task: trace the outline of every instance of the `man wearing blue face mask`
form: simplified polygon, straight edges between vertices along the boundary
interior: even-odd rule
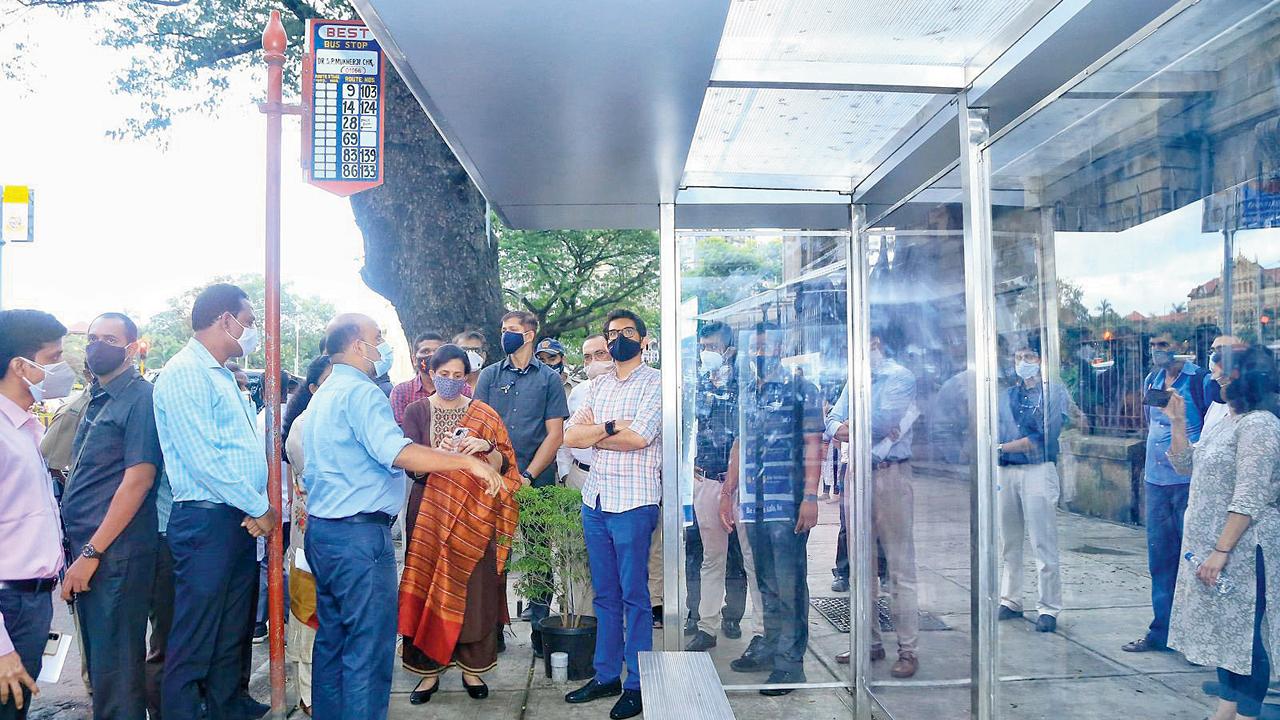
[[[244,697],[238,697],[242,644],[249,642],[256,575],[255,538],[269,534],[279,523],[267,500],[263,440],[255,428],[253,404],[241,394],[233,373],[224,366],[230,358],[250,355],[259,347],[256,317],[245,291],[233,285],[218,282],[202,291],[193,302],[191,320],[194,337],[167,363],[156,384],[153,399],[156,427],[174,500],[166,535],[174,566],[174,614],[165,657],[165,674],[161,689],[163,716],[177,718],[198,717],[203,703],[211,720],[244,715]]]
[[[1065,387],[1057,382],[1046,382],[1042,375],[1039,333],[1033,333],[1013,355],[1017,384],[1001,390],[998,407],[999,437],[997,448],[999,463],[997,493],[1002,561],[1000,621],[1022,618],[1022,589],[1025,572],[1023,561],[1023,538],[1026,533],[1036,556],[1038,572],[1037,632],[1055,632],[1057,617],[1062,609],[1062,589],[1056,521],[1060,484],[1056,466],[1060,436],[1066,419],[1075,412]]]
[[[422,474],[462,469],[483,481],[491,495],[502,486],[502,478],[480,457],[441,451],[410,442],[394,419],[390,404],[373,381],[391,368],[393,351],[374,321],[366,315],[344,314],[333,319],[326,330],[326,350],[332,360],[331,374],[309,403],[303,435],[305,454],[303,484],[307,494],[306,558],[316,577],[318,631],[313,650],[313,676],[319,680],[313,688],[312,716],[318,720],[383,720],[387,715],[393,670],[397,617],[397,577],[391,526],[406,500],[405,469]]]
[[[1165,651],[1182,543],[1183,519],[1188,504],[1190,476],[1179,473],[1167,458],[1172,438],[1170,421],[1163,408],[1165,403],[1143,406],[1148,425],[1145,467],[1145,521],[1147,533],[1153,619],[1145,636],[1121,647],[1126,652]],[[1171,333],[1165,332],[1151,338],[1148,345],[1154,370],[1144,379],[1143,394],[1161,390],[1178,393],[1183,397],[1186,411],[1186,431],[1190,442],[1198,441],[1208,401],[1204,390],[1208,374],[1196,364],[1175,355],[1175,343]]]

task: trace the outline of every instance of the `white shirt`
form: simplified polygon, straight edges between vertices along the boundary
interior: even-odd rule
[[[557,466],[561,478],[567,476],[571,469],[573,460],[590,467],[595,452],[593,448],[578,449],[563,445],[557,452]],[[571,417],[589,398],[591,379],[583,381],[573,388],[567,399],[568,411]]]

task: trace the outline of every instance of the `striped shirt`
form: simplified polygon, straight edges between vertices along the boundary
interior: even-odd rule
[[[639,507],[659,504],[661,497],[662,442],[661,373],[648,365],[641,364],[624,380],[617,379],[616,370],[591,380],[589,399],[572,415],[565,429],[587,420],[588,409],[595,423],[622,420],[631,420],[629,429],[649,442],[643,449],[630,451],[618,451],[595,447],[590,472],[582,490],[584,504],[612,513],[619,513]]]
[[[266,491],[267,467],[264,454],[265,440],[257,431],[252,405],[239,391],[233,374],[214,359],[202,343],[194,338],[165,365],[156,382],[153,399],[157,430],[174,502],[207,501],[231,505],[254,517],[264,516],[269,507]]]

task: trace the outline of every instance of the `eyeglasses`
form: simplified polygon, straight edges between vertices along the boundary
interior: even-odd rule
[[[637,329],[633,327],[626,327],[619,330],[606,330],[604,334],[607,340],[611,341],[615,339],[620,335],[633,340],[639,338],[639,334]]]
[[[591,360],[601,362],[608,362],[611,358],[611,354],[606,350],[601,350],[588,354],[584,353],[584,361]]]

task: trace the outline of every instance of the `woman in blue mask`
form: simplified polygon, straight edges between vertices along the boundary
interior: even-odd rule
[[[464,685],[470,697],[482,700],[489,692],[481,676],[496,666],[499,630],[506,603],[503,573],[519,513],[513,494],[522,486],[514,452],[506,429],[498,413],[484,402],[466,397],[462,392],[471,369],[468,353],[454,344],[442,345],[431,357],[430,368],[436,393],[407,406],[402,429],[416,443],[482,458],[505,477],[504,487],[495,495],[486,494],[484,484],[466,472],[454,471],[411,476],[414,482],[406,515],[409,540],[400,588],[399,627],[403,640],[402,667],[424,677],[409,697],[412,704],[427,703],[438,689],[440,676],[453,664],[462,670]]]

